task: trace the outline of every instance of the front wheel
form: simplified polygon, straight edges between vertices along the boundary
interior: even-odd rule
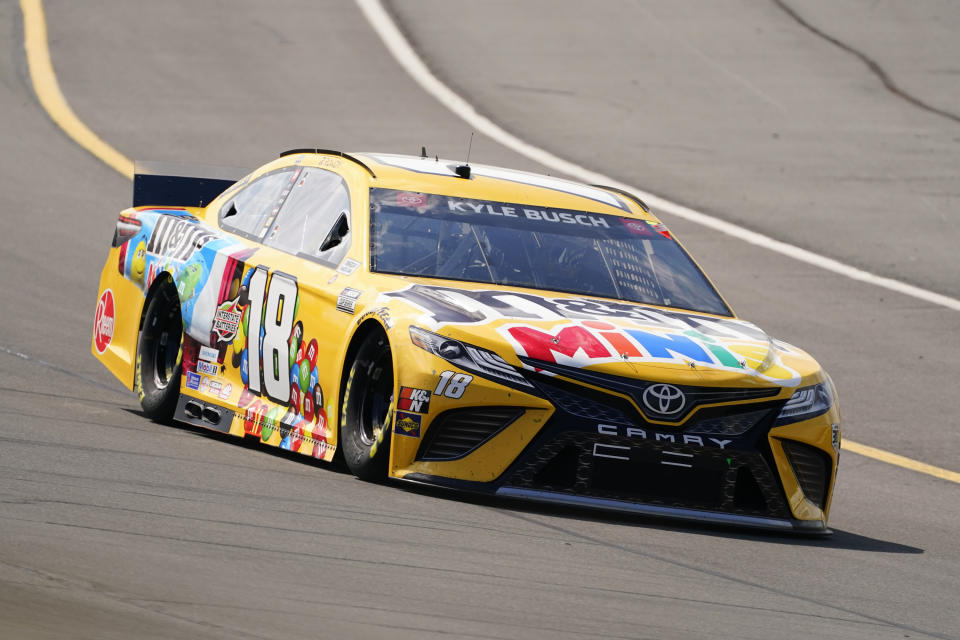
[[[378,332],[366,338],[360,347],[351,366],[344,390],[340,432],[344,457],[349,470],[360,479],[371,481],[381,480],[386,477],[390,441],[394,380],[391,350],[386,336]]]
[[[165,283],[152,293],[148,301],[138,342],[135,376],[135,385],[143,411],[150,418],[158,422],[169,422],[173,417],[179,397],[181,369],[181,352],[182,324],[179,299],[175,287]]]

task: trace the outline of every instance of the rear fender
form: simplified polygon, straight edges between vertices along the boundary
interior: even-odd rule
[[[90,351],[127,387],[133,389],[135,363],[138,336],[144,304],[146,297],[141,289],[118,271],[117,266],[121,249],[117,247],[111,249],[101,275]]]
[[[215,235],[198,223],[195,210],[180,207],[154,208],[127,208],[119,216],[108,256],[101,273],[91,348],[92,353],[127,387],[133,388],[137,342],[145,300],[154,283],[169,276],[178,284],[177,278],[187,279],[182,267],[190,256],[195,242],[205,241]]]

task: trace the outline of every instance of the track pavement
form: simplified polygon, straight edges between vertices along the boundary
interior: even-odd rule
[[[442,493],[363,484],[336,470],[186,428],[160,427],[140,417],[134,399],[87,353],[97,279],[117,212],[130,198],[130,183],[72,143],[39,109],[26,75],[20,10],[10,0],[0,3],[6,35],[0,66],[0,126],[7,151],[0,159],[3,211],[0,346],[0,635],[17,638],[521,637],[765,638],[810,636],[845,638],[959,637],[958,485],[851,454],[843,455],[830,539],[808,540],[459,499]],[[777,3],[728,2],[693,5],[610,3],[587,11],[578,3],[393,3],[391,10],[433,70],[496,122],[559,155],[764,233],[945,294],[957,295],[955,184],[960,125],[888,91],[863,61],[809,30],[812,25],[876,61],[902,89],[943,110],[957,100],[956,45],[942,35],[959,17],[951,5],[805,3],[795,8],[805,27]],[[159,3],[47,1],[52,55],[62,90],[81,119],[124,154],[133,158],[255,166],[285,148],[315,144],[335,148],[463,155],[470,131],[402,74],[352,2]],[[741,315],[818,356],[839,385],[848,437],[955,471],[960,441],[950,400],[960,355],[958,314],[842,278],[676,220],[668,220]],[[475,161],[537,170],[531,162],[480,137],[473,142]]]

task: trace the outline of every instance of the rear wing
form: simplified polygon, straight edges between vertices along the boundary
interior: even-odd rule
[[[205,206],[246,174],[247,170],[241,168],[207,165],[137,161],[135,165],[133,187],[133,206],[166,206],[199,207]]]

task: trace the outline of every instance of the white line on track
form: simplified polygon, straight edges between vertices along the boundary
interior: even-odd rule
[[[510,133],[480,113],[468,102],[443,83],[433,74],[407,40],[379,0],[355,0],[362,12],[394,58],[422,88],[476,130],[504,146],[544,166],[590,184],[603,184],[631,192],[653,207],[663,212],[701,225],[754,245],[855,280],[867,283],[956,311],[960,311],[960,300],[887,277],[877,275],[833,259],[750,230],[679,204],[641,189],[628,185],[564,159],[533,145]]]

